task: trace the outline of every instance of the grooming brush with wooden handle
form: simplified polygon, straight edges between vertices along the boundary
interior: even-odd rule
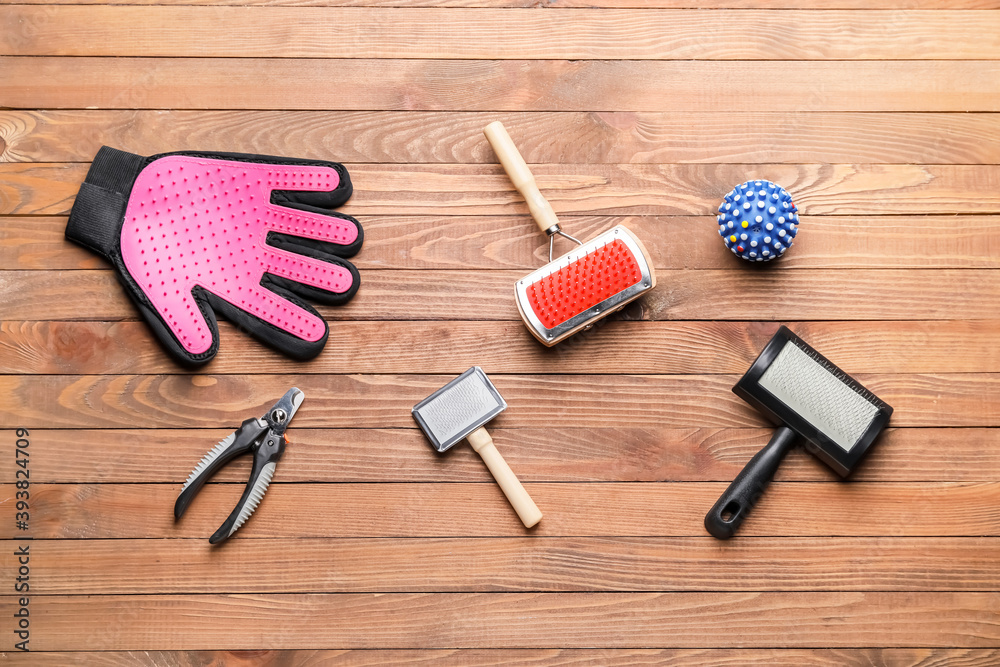
[[[655,276],[651,261],[639,239],[624,226],[619,225],[584,243],[563,232],[553,209],[540,192],[533,176],[503,125],[498,121],[487,126],[483,131],[516,189],[522,194],[538,227],[549,236],[549,264],[515,283],[515,297],[520,315],[531,333],[546,346],[552,346],[621,308],[655,286]],[[552,252],[556,234],[578,243],[579,247],[553,261]]]
[[[484,461],[525,526],[530,528],[540,521],[542,514],[498,451],[485,427],[487,423],[506,409],[507,404],[481,368],[477,366],[471,368],[415,406],[412,411],[414,418],[436,451],[443,453],[466,438]]]
[[[808,450],[842,477],[849,475],[866,454],[886,425],[893,411],[891,407],[817,352],[783,325],[732,390],[777,425],[770,442],[750,460],[705,517],[705,526],[709,533],[720,539],[727,539],[734,534],[766,488],[787,452],[802,438]]]

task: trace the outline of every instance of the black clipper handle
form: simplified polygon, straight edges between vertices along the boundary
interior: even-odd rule
[[[236,506],[223,524],[209,539],[210,543],[216,544],[226,540],[239,529],[253,513],[263,498],[272,478],[275,468],[285,449],[287,441],[283,434],[275,434],[269,429],[255,451],[251,474],[241,497]]]
[[[207,454],[192,473],[175,503],[174,513],[176,521],[181,518],[191,502],[208,480],[229,462],[235,458],[250,451],[255,441],[267,430],[268,426],[265,421],[251,418],[244,421],[239,428],[231,435],[232,441],[227,443],[226,439]]]
[[[706,530],[717,539],[727,539],[733,536],[773,478],[782,460],[795,443],[797,434],[787,426],[781,426],[774,433],[769,443],[752,458],[734,480],[707,514],[704,523]]]

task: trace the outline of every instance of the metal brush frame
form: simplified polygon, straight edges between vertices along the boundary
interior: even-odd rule
[[[650,268],[643,252],[630,232],[622,226],[616,226],[527,276],[515,283],[515,294],[519,309],[533,334],[547,345],[552,345],[586,327],[594,322],[629,303],[650,288],[652,281]],[[528,287],[609,243],[606,237],[615,237],[611,240],[621,240],[633,254],[641,271],[641,280],[635,284],[608,298],[591,308],[550,329],[546,328],[528,305],[527,292]]]
[[[469,434],[487,423],[508,408],[507,404],[481,367],[474,366],[430,395],[415,406],[410,412],[435,450],[439,452],[446,451],[466,438]],[[471,375],[476,375],[481,379],[488,392],[496,399],[498,406],[474,421],[460,433],[442,442],[436,436],[421,414],[421,410],[440,395],[452,387],[465,381]]]

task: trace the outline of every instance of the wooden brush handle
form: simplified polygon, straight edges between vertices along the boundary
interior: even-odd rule
[[[485,462],[497,482],[503,491],[524,525],[530,528],[540,521],[542,514],[494,445],[492,438],[483,426],[467,436],[468,441]]]
[[[501,122],[495,121],[484,128],[484,133],[516,189],[521,193],[527,203],[531,214],[541,231],[546,232],[558,224],[558,218],[548,201],[543,197],[538,188],[533,175]]]

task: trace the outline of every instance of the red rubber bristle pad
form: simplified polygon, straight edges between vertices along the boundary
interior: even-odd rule
[[[531,308],[546,329],[550,329],[595,306],[610,297],[641,281],[641,269],[633,254],[622,240],[615,240],[534,283],[527,288],[526,295]]]

